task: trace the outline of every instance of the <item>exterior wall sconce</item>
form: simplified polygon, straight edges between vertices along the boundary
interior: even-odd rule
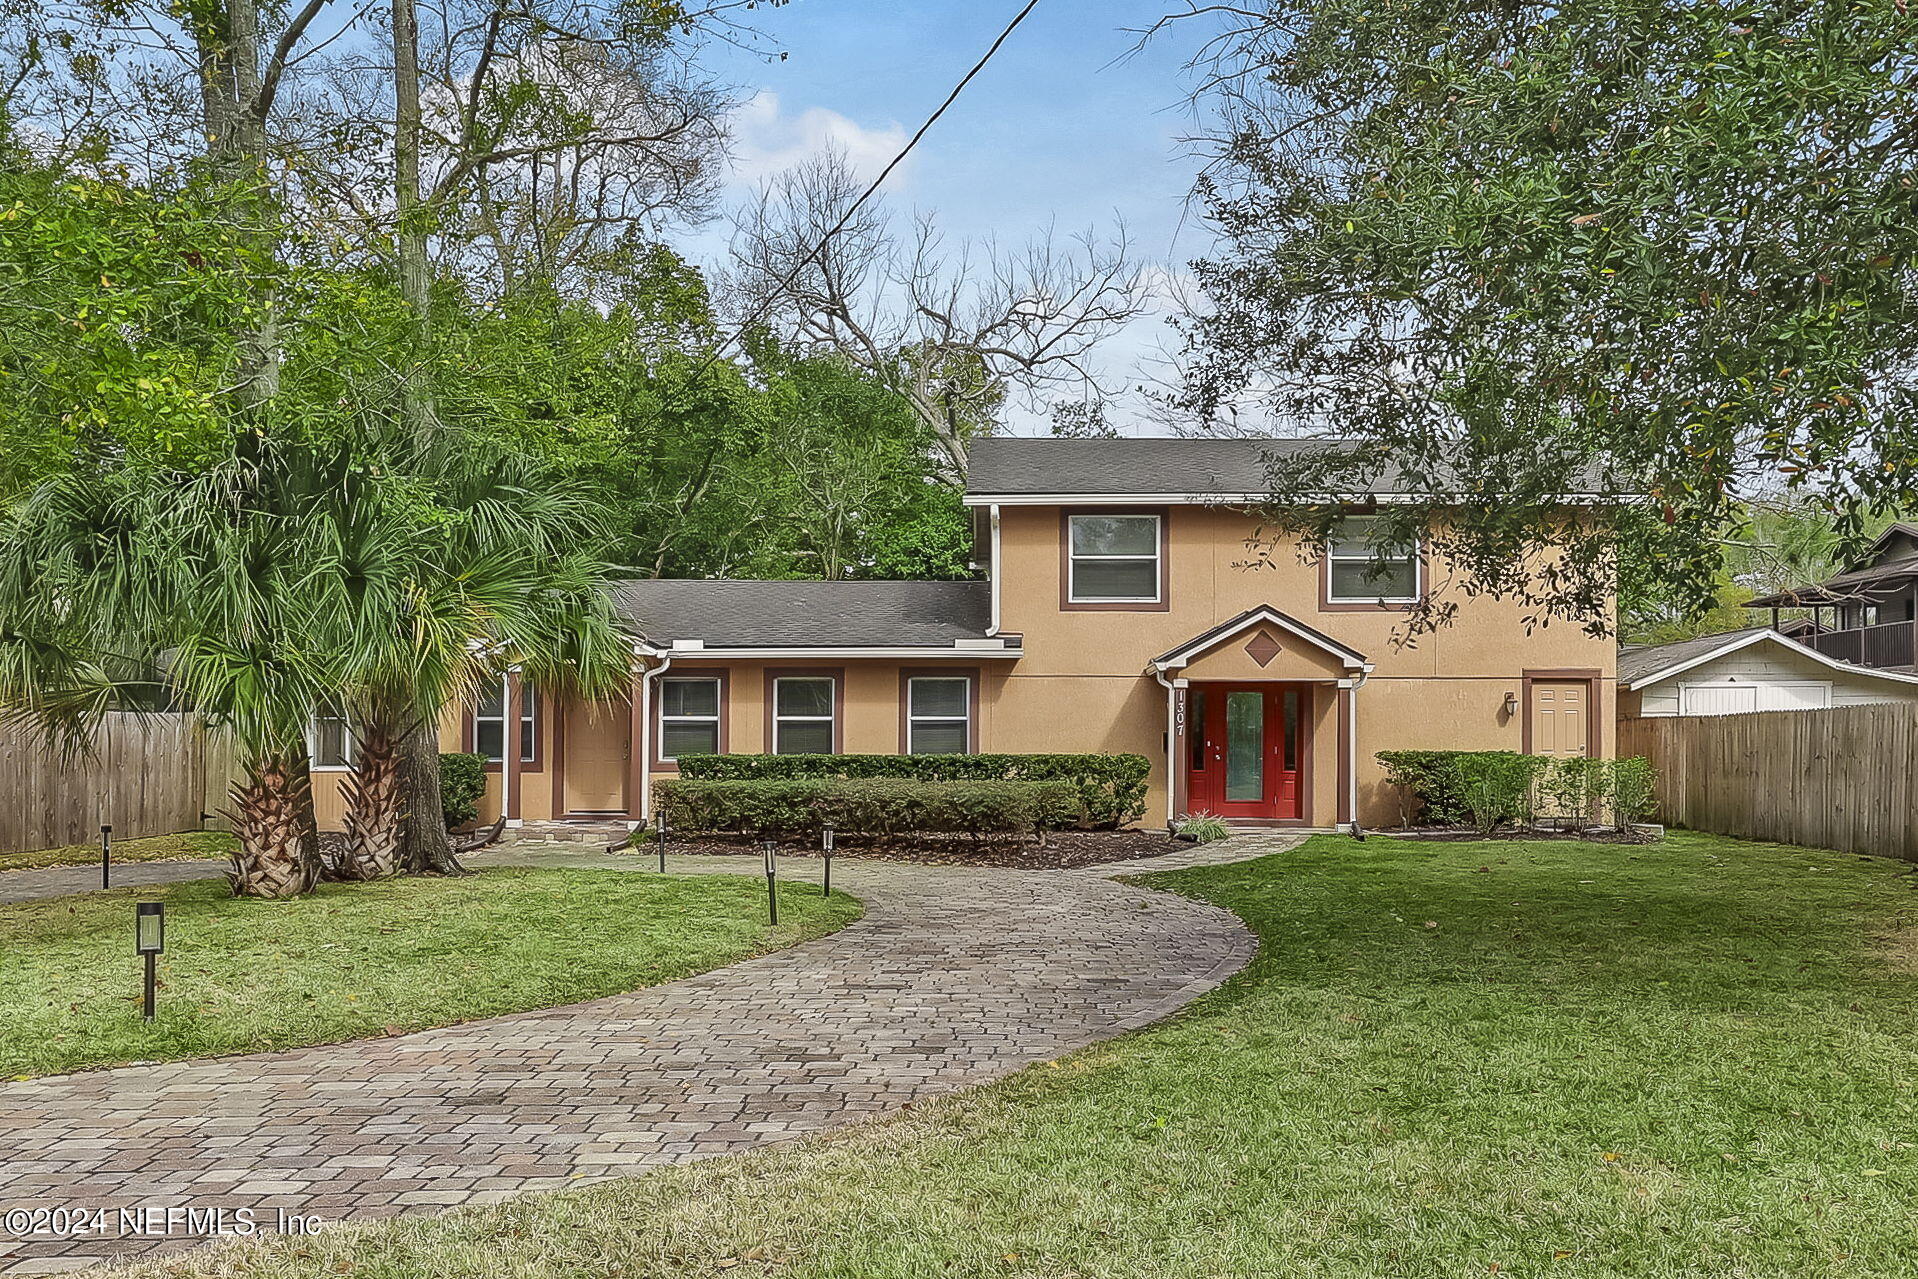
[[[1519,708],[1517,694],[1508,690],[1505,694],[1502,708],[1504,713],[1508,718],[1516,715]]]

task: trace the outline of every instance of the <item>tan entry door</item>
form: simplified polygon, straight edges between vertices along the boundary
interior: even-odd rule
[[[626,792],[630,753],[630,715],[623,704],[567,703],[563,710],[562,766],[563,770],[562,799],[566,813],[624,813],[627,809]]]
[[[1583,681],[1539,681],[1532,685],[1530,706],[1531,754],[1564,758],[1585,756],[1588,752],[1590,723],[1589,684]]]

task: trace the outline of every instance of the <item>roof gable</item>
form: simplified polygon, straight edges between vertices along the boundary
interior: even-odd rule
[[[1765,627],[1699,637],[1674,643],[1621,650],[1616,673],[1621,689],[1636,691],[1674,677],[1696,667],[1754,645],[1769,644],[1807,658],[1824,667],[1855,677],[1877,679],[1906,684],[1918,684],[1918,675],[1908,675],[1838,661],[1805,644]]]
[[[1357,673],[1369,672],[1373,665],[1363,654],[1268,604],[1262,604],[1243,612],[1152,659],[1148,668],[1161,672],[1182,668],[1202,655],[1257,627],[1271,626],[1334,658],[1344,669]]]

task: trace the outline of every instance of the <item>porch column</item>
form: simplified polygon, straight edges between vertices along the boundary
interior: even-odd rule
[[[523,697],[521,673],[516,669],[507,671],[502,716],[502,784],[501,811],[509,826],[521,825],[522,753],[520,745]]]
[[[1356,680],[1342,679],[1337,682],[1336,702],[1337,764],[1337,824],[1349,828],[1355,820],[1356,800],[1354,693],[1356,689]]]
[[[1177,679],[1168,683],[1167,784],[1167,824],[1169,830],[1177,816],[1188,810],[1187,741],[1189,689],[1187,680]]]

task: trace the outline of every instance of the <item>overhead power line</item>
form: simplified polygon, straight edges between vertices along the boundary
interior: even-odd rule
[[[954,104],[971,82],[979,75],[1010,37],[1038,5],[1039,0],[1028,0],[976,62],[887,164],[878,176],[806,253],[738,326],[726,342],[721,344],[694,374],[694,382],[707,371],[725,349],[744,335],[794,282],[800,273],[822,253],[833,238],[849,224],[852,219]]]

